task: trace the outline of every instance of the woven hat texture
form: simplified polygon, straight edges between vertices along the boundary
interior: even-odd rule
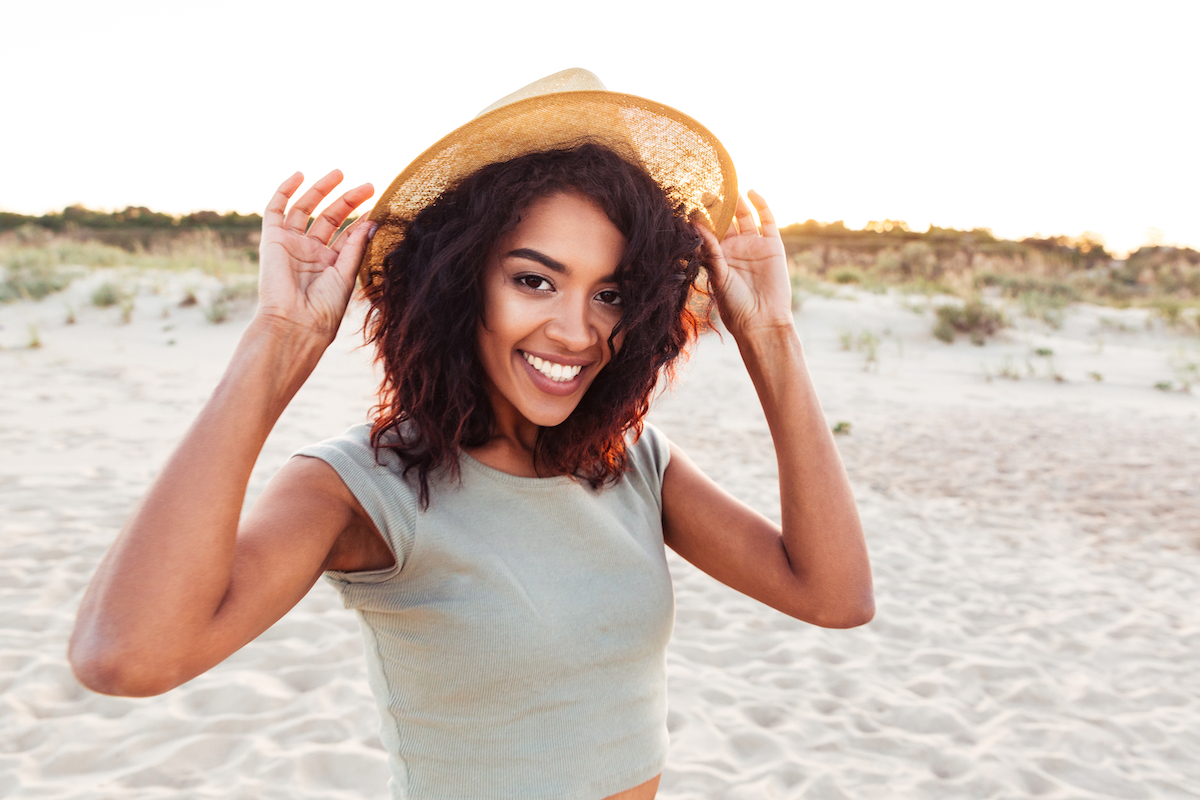
[[[597,77],[583,69],[571,69],[546,77],[494,103],[473,119],[430,147],[401,172],[379,199],[369,216],[379,226],[365,253],[358,278],[365,284],[373,282],[383,269],[383,259],[402,242],[406,223],[447,189],[484,166],[535,152],[567,148],[586,143],[602,144],[643,169],[690,215],[697,211],[719,237],[727,231],[735,212],[737,195],[736,177],[731,159],[719,141],[697,121],[665,105],[639,97],[605,90]]]

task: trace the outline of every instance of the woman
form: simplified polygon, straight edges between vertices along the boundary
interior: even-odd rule
[[[789,615],[830,628],[863,624],[873,613],[870,571],[854,500],[808,375],[793,322],[784,252],[770,208],[752,192],[762,228],[733,188],[732,167],[716,139],[694,121],[660,105],[603,90],[589,73],[571,70],[526,87],[439,142],[402,173],[373,211],[334,240],[334,233],[372,190],[367,185],[344,193],[306,228],[311,215],[341,178],[334,171],[287,207],[303,176],[285,180],[264,213],[259,306],[219,386],[99,568],[79,613],[69,657],[82,683],[100,692],[140,696],[166,692],[218,663],[286,614],[324,572],[360,614],[395,797],[652,798],[666,753],[664,653],[674,613],[663,543],[717,579]],[[706,268],[723,323],[738,344],[769,423],[780,467],[782,528],[724,493],[643,418],[656,384],[697,330],[689,302],[700,267]],[[302,451],[282,468],[244,519],[238,519],[250,471],[268,432],[334,337],[358,272],[370,305],[366,328],[385,374],[374,422]]]

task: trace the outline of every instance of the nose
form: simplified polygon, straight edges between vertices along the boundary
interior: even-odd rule
[[[587,298],[574,298],[564,297],[562,302],[556,304],[555,313],[547,322],[544,330],[548,337],[566,349],[575,352],[580,352],[595,344],[600,338],[600,332],[589,310]]]

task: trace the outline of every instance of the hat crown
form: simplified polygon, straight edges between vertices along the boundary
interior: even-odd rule
[[[477,114],[477,118],[494,110],[531,97],[571,91],[606,91],[606,87],[594,73],[582,68],[570,68],[537,80],[498,100]]]
[[[425,208],[466,177],[487,166],[546,151],[571,149],[587,143],[601,145],[648,174],[666,194],[669,203],[691,219],[699,212],[699,220],[719,235],[730,227],[737,205],[736,175],[730,157],[718,140],[702,125],[677,110],[640,97],[608,91],[596,75],[585,69],[575,68],[552,74],[505,96],[428,148],[402,171],[380,197],[369,217],[379,224],[360,265],[360,280],[364,286],[375,286],[384,274],[386,256],[401,245],[410,222]]]

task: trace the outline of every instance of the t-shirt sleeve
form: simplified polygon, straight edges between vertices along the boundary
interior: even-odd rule
[[[670,459],[669,440],[663,432],[650,423],[645,423],[640,437],[627,451],[632,467],[645,483],[655,498],[661,511],[661,494],[663,478]]]
[[[384,538],[395,558],[395,565],[381,570],[350,572],[328,571],[324,574],[342,593],[344,601],[348,607],[356,606],[352,585],[378,583],[397,575],[402,569],[414,543],[417,514],[417,495],[402,475],[398,458],[391,451],[381,450],[378,458],[370,440],[370,426],[363,424],[349,429],[344,435],[299,449],[294,455],[318,458],[331,466],[361,505]]]

